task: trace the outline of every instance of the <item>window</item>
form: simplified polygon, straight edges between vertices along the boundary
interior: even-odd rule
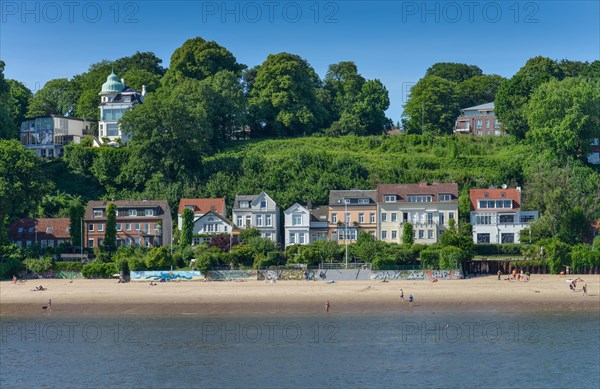
[[[260,205],[261,208],[265,208],[267,207],[267,203],[266,200],[261,200]]]
[[[351,222],[351,218],[350,213],[345,213],[345,221],[346,223],[350,223]]]
[[[331,223],[333,224],[337,223],[337,215],[336,213],[332,213],[331,218]]]
[[[476,218],[476,224],[481,225],[490,225],[491,223],[491,216],[487,215],[477,215]]]
[[[145,216],[154,216],[154,210],[152,209],[146,209],[145,212]]]
[[[256,215],[256,226],[262,226],[262,215]]]
[[[358,222],[360,223],[364,223],[364,213],[359,213],[358,218]]]
[[[208,232],[214,232],[216,231],[215,226],[215,224],[209,224],[205,225],[205,231]]]
[[[128,216],[137,216],[137,210],[133,209],[129,209],[131,210],[128,210]]]
[[[237,226],[242,226],[243,222],[243,218],[241,216],[237,216],[236,222]]]
[[[504,202],[501,200],[497,200],[495,206],[497,208],[503,208],[504,206]]]
[[[481,233],[477,234],[477,243],[479,244],[486,243],[490,243],[490,234],[488,233]]]
[[[149,223],[145,223],[144,226],[144,232],[148,233],[149,231]]]
[[[397,220],[397,214],[396,212],[392,212],[391,215],[391,220],[392,222],[396,222]]]
[[[88,247],[94,247],[94,239],[88,239]]]
[[[104,239],[100,238],[99,237],[97,244],[98,242],[98,246],[102,246],[103,244]]]
[[[118,124],[116,123],[107,123],[106,126],[106,136],[118,136],[119,134]]]
[[[134,239],[135,245],[138,246],[141,244],[141,238],[137,237],[135,238]]]
[[[386,230],[382,230],[381,233],[381,239],[387,239],[387,232]]]
[[[94,217],[102,217],[103,215],[103,210],[94,210]]]
[[[482,127],[482,120],[480,119],[478,119],[474,122],[476,122],[476,129],[481,129]]]
[[[408,196],[408,201],[411,202],[430,202],[432,201],[432,197],[430,196]]]
[[[408,222],[409,217],[409,213],[407,212],[403,212],[403,222],[406,222],[404,223]]]
[[[420,239],[424,239],[424,230],[418,230],[418,238]]]
[[[369,204],[369,199],[361,198],[362,199],[358,199],[358,204]],[[349,201],[348,202],[349,204]]]
[[[455,219],[454,214],[454,212],[449,212],[449,219]]]
[[[126,223],[125,225],[125,229],[128,231],[132,230],[131,229],[131,225],[130,223]]]
[[[132,238],[130,237],[126,237],[125,245],[128,247],[132,245]]]
[[[397,239],[397,232],[396,230],[392,230],[391,233],[391,238],[393,239]]]
[[[123,241],[122,238],[116,238],[116,245],[117,247],[121,247],[123,245]]]
[[[289,236],[289,243],[291,244],[295,244],[295,233],[291,233],[290,231]]]
[[[490,128],[490,120],[488,119],[486,119],[486,128]]]
[[[90,223],[89,225],[88,223],[88,231],[94,231],[94,224]]]
[[[248,201],[240,201],[240,208],[250,208],[250,202]]]
[[[134,229],[135,231],[139,231],[140,229],[140,225],[139,223],[135,223],[134,225]]]
[[[153,229],[157,231],[161,228],[160,227],[158,223],[154,223],[153,228]]]
[[[501,243],[514,243],[514,233],[502,233],[501,236]]]
[[[268,226],[272,226],[272,215],[268,214],[269,215],[265,215],[265,225]],[[270,233],[269,234],[270,236]]]
[[[23,227],[19,227],[18,229],[18,233],[23,233],[23,229],[24,231]]]
[[[479,208],[487,208],[487,201],[481,201],[480,199],[479,204]]]
[[[443,212],[439,212],[438,215],[438,224],[440,225],[444,225],[445,223],[445,216]]]
[[[386,222],[387,220],[387,214],[382,212],[381,215],[381,220],[382,222]]]
[[[97,224],[97,231],[101,232],[102,231],[105,229],[103,227],[105,226],[102,224]]]
[[[370,222],[371,224],[375,223],[375,213],[370,213]]]
[[[48,226],[46,229],[46,233],[52,233],[53,229],[53,228],[52,226]]]
[[[304,244],[305,242],[305,237],[304,233],[299,233],[299,238],[298,243],[300,244]]]
[[[521,223],[528,223],[532,220],[534,220],[534,215],[521,215],[520,218]]]
[[[431,230],[426,231],[428,232],[428,239],[433,239],[434,237],[434,232],[435,231]]]
[[[504,208],[512,208],[512,200],[504,200]]]
[[[432,212],[428,212],[427,215],[427,223],[428,225],[432,225],[433,223],[433,214]]]
[[[499,123],[497,119],[495,120],[494,121],[494,127],[495,129],[499,128]]]
[[[116,231],[122,231],[122,227],[121,223],[117,223],[116,226]]]
[[[292,219],[292,225],[301,225],[302,223],[302,214],[293,214]]]
[[[251,215],[246,215],[245,220],[245,227],[248,228],[251,226]]]
[[[384,195],[384,202],[395,202],[396,200],[396,195]]]
[[[452,195],[448,194],[440,194],[439,197],[439,201],[442,202],[447,202],[452,200]]]
[[[499,222],[502,223],[514,223],[514,215],[500,215],[499,218]]]

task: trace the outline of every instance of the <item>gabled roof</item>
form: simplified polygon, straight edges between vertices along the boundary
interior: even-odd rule
[[[233,223],[228,219],[217,212],[213,211],[208,211],[208,212],[195,220],[194,219],[194,223],[196,222],[212,216],[216,217],[223,221],[231,226],[233,226]]]
[[[303,212],[308,212],[308,209],[305,207],[297,203],[294,204],[284,211],[285,214],[288,214],[301,207]]]
[[[265,196],[272,201],[273,201],[277,207],[277,205],[273,199],[267,194],[264,191],[257,195],[236,195],[234,200],[234,204],[233,208],[235,209],[239,209],[240,207],[240,201],[248,201],[253,205],[255,205],[257,200],[261,197]]]
[[[466,108],[462,108],[461,110],[464,111],[481,110],[485,110],[489,111],[490,110],[494,110],[494,102],[489,102],[491,103],[487,103],[479,105]]]
[[[328,222],[328,218],[329,212],[328,207],[324,206],[319,206],[309,209],[310,213],[310,221],[313,222]]]
[[[493,200],[513,200],[513,205],[512,210],[520,210],[521,206],[521,192],[520,188],[492,188],[488,189],[470,189],[470,196],[471,210],[479,209],[477,201],[486,199]],[[489,211],[491,209],[485,209]]]
[[[404,201],[408,201],[408,196],[413,195],[431,195],[434,202],[439,201],[438,195],[443,194],[449,194],[452,196],[452,200],[458,200],[458,185],[455,183],[421,183],[419,184],[380,184],[377,186],[378,202],[384,202],[384,195],[394,195],[398,196],[397,201],[401,202]]]
[[[225,198],[204,198],[192,199],[182,198],[179,203],[178,214],[179,215],[183,214],[183,212],[186,206],[193,206],[194,214],[205,214],[213,210],[221,215],[225,214]]]
[[[331,190],[329,197],[329,205],[331,206],[344,205],[344,199],[354,200],[363,199],[369,199],[369,204],[375,204],[377,199],[377,190]],[[356,205],[355,201],[348,205]],[[369,205],[367,204],[360,204],[363,205]]]
[[[70,224],[70,218],[24,218],[16,221],[9,226],[9,239],[14,241],[27,239],[31,240],[35,239],[36,231],[37,231],[37,240],[56,239],[61,239],[66,240],[70,239],[70,232],[68,231]]]

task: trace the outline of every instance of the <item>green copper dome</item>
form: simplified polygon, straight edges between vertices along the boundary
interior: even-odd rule
[[[102,85],[102,92],[100,93],[120,93],[124,88],[123,84],[120,81],[114,72],[112,72],[107,78],[106,82]]]

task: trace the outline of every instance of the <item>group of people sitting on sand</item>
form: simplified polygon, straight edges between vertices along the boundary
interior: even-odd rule
[[[530,279],[530,273],[528,272],[524,273],[522,269],[518,274],[516,269],[513,269],[511,273],[503,280],[510,281],[521,281],[528,282]],[[498,270],[497,275],[498,275],[498,279],[499,281],[502,274],[501,270]]]
[[[32,288],[32,291],[44,291],[48,289],[46,288],[45,288],[41,285],[37,287],[36,286],[33,290]]]

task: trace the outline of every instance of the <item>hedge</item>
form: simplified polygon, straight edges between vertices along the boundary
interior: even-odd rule
[[[96,260],[92,262],[83,266],[82,271],[82,275],[86,278],[110,278],[113,274],[118,273],[118,269],[116,263],[111,262],[107,263],[100,261]]]
[[[83,267],[83,263],[79,262],[54,262],[53,266],[52,267],[53,270],[62,271],[68,271],[81,272]]]
[[[472,246],[476,256],[477,255],[481,256],[492,255],[501,255],[520,256],[527,249],[528,245],[526,244],[475,244]]]

